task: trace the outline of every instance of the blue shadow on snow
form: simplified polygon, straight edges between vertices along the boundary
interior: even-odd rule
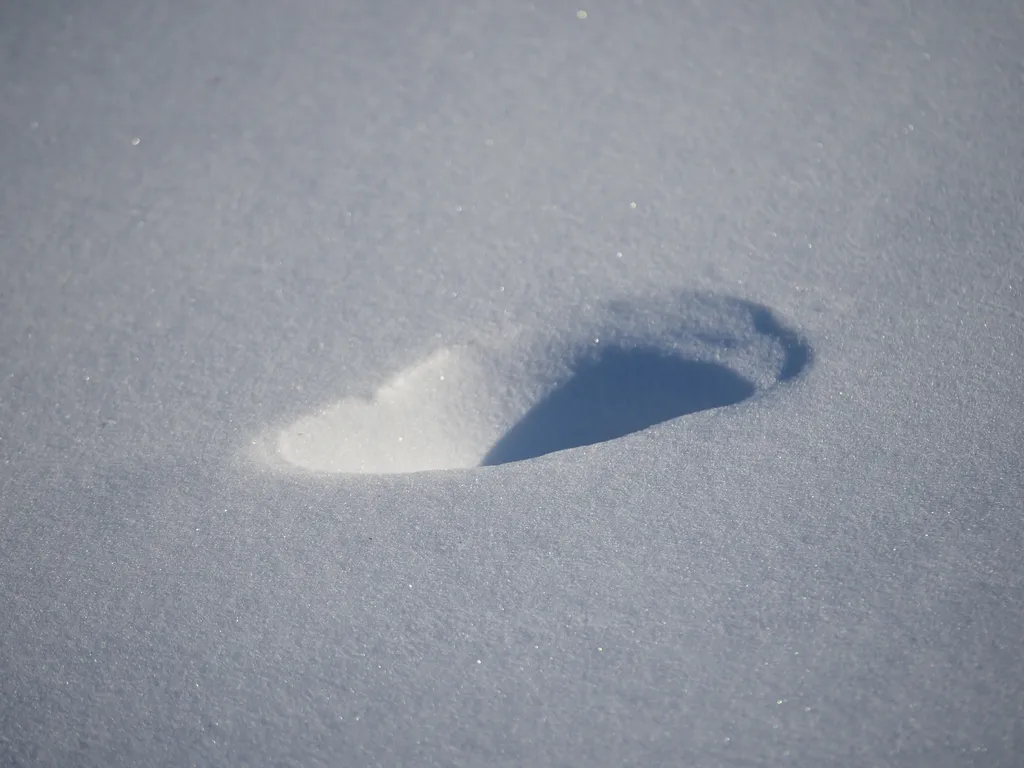
[[[735,404],[753,395],[756,388],[742,376],[719,364],[682,359],[657,350],[610,348],[579,366],[570,378],[534,407],[491,448],[480,465],[490,466],[532,458],[553,452],[612,440],[675,418],[700,411]]]
[[[563,450],[590,445],[618,438],[669,420],[697,412],[736,404],[754,395],[757,387],[724,365],[687,359],[662,350],[648,347],[631,348],[609,347],[577,364],[571,376],[521,418],[489,451],[480,466],[491,466],[533,458]],[[795,332],[783,326],[767,308],[746,301],[740,302],[749,312],[755,332],[778,343],[785,354],[775,380],[781,384],[797,378],[811,364],[813,357],[810,346]],[[733,341],[725,335],[712,341],[727,349]]]

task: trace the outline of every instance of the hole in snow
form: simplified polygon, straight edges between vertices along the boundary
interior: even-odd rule
[[[605,307],[594,316],[577,319],[559,332],[520,333],[513,339],[490,344],[478,342],[437,350],[382,384],[371,399],[347,398],[295,421],[269,438],[270,453],[292,466],[311,471],[333,473],[401,473],[497,465],[612,440],[688,414],[733,405],[799,375],[811,361],[810,349],[795,332],[785,328],[767,309],[742,300],[692,295],[666,301],[620,302]]]

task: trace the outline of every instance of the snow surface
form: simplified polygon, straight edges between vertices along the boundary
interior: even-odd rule
[[[540,328],[439,350],[384,382],[370,398],[348,397],[254,441],[253,457],[314,471],[388,474],[497,465],[611,440],[702,410],[732,405],[800,375],[812,358],[808,344],[793,331],[782,327],[767,309],[746,302],[699,295],[683,295],[662,299],[651,295],[635,303],[615,301],[596,316],[568,323],[577,336]]]
[[[0,6],[0,765],[374,765],[1019,766],[1024,747],[1024,13],[1015,1],[887,3],[598,1],[594,4],[300,0],[292,2],[11,2]]]

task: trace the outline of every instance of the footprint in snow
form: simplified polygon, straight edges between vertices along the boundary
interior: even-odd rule
[[[616,302],[569,319],[558,332],[525,330],[495,343],[476,341],[432,350],[419,362],[382,383],[371,398],[345,398],[264,436],[264,454],[280,465],[321,473],[404,473],[497,465],[613,440],[698,411],[726,407],[762,394],[802,374],[812,359],[809,345],[795,332],[785,327],[764,307],[742,300],[690,293],[661,301]]]

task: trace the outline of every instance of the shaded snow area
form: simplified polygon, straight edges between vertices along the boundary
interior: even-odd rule
[[[1020,768],[1024,754],[1024,19],[1021,2],[597,0],[593,3],[376,0],[6,2],[0,3],[0,766],[487,766],[604,766]]]

